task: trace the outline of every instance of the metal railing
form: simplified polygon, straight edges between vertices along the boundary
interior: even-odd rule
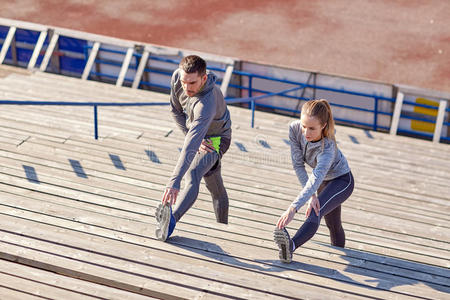
[[[102,106],[167,106],[171,103],[165,102],[87,102],[53,101],[32,101],[10,100],[0,100],[0,105],[8,105],[41,106],[88,106],[93,107],[94,113],[94,137],[97,141],[98,137],[98,107]],[[248,98],[226,99],[227,104],[244,103],[251,103],[251,127],[254,128],[255,110],[255,102],[262,99],[295,91],[304,88],[302,87],[298,87],[279,92],[255,97]]]
[[[379,109],[379,101],[387,101],[395,104],[395,98],[393,98],[346,90],[332,88],[324,86],[310,84],[255,74],[238,70],[234,70],[232,75],[244,76],[248,78],[248,86],[237,85],[230,83],[229,87],[238,89],[242,91],[247,91],[249,98],[243,98],[243,101],[234,101],[229,103],[250,103],[250,108],[252,111],[252,115],[254,115],[254,110],[258,107],[262,107],[277,110],[296,113],[300,113],[300,111],[278,106],[258,103],[255,101],[245,101],[245,99],[251,99],[254,93],[265,94],[268,96],[264,97],[257,96],[254,100],[259,100],[270,97],[277,96],[295,100],[311,100],[311,98],[302,97],[298,96],[286,95],[287,91],[275,92],[253,88],[253,79],[257,78],[301,87],[327,91],[357,96],[365,97],[374,100],[373,109],[367,109],[355,106],[345,105],[334,103],[330,100],[330,105],[337,107],[372,113],[373,115],[372,123],[365,123],[347,119],[336,118],[337,122],[347,123],[370,128],[376,131],[379,129],[389,130],[389,127],[378,125],[378,115],[392,116],[392,113],[381,111]],[[178,65],[180,61],[175,59],[162,58],[153,56],[149,56],[149,60],[153,60]],[[174,69],[169,71],[154,70],[150,68],[145,68],[146,72],[164,75],[170,78]],[[115,66],[120,67],[122,62],[109,61],[96,58],[95,63]],[[125,55],[126,51],[114,50],[100,47],[99,51]],[[91,75],[102,76],[113,79],[117,79],[119,77],[104,73],[91,71]],[[170,86],[158,85],[141,81],[140,84],[170,90]],[[225,69],[212,67],[208,67],[209,70],[221,72],[225,72]],[[85,56],[87,61],[88,55],[88,50],[93,46],[86,46]],[[134,52],[133,57],[139,58],[143,55]],[[137,64],[130,64],[129,67],[133,69],[137,69]],[[133,79],[125,79],[125,81],[133,82]],[[252,127],[255,125],[252,120]]]
[[[260,75],[239,71],[235,71],[236,74],[248,77],[248,87],[230,84],[230,87],[234,87],[243,90],[247,90],[249,97],[252,97],[254,92],[261,93],[270,93],[269,91],[257,89],[254,89],[252,83],[254,78],[262,79],[266,80],[279,82],[285,84],[296,85],[300,85],[304,88],[311,88],[311,89],[328,91],[337,93],[364,97],[374,100],[374,104],[373,109],[367,109],[355,106],[338,104],[330,101],[331,106],[366,112],[373,113],[373,123],[365,123],[352,120],[335,118],[339,122],[343,122],[357,125],[371,128],[375,131],[379,129],[389,129],[388,127],[380,126],[378,123],[378,115],[383,115],[392,116],[392,113],[384,112],[379,110],[379,101],[387,101],[393,103],[395,102],[395,98],[391,98],[377,95],[373,95],[364,93],[347,90],[333,88],[312,84],[298,82]],[[272,105],[262,104],[255,104],[258,106],[295,113],[300,113],[300,111]],[[306,97],[287,95],[280,94],[280,96],[287,98],[298,100],[303,100],[307,101],[312,99]]]
[[[380,101],[396,103],[396,99],[379,95],[364,93],[295,81],[276,78],[233,69],[232,74],[242,79],[246,77],[246,85],[231,83],[227,86],[239,90],[241,95],[248,95],[248,98],[227,98],[229,103],[249,103],[249,107],[252,111],[252,128],[254,124],[254,112],[257,107],[295,113],[300,113],[296,110],[280,106],[258,103],[259,100],[275,96],[295,101],[310,100],[310,98],[300,96],[288,95],[289,90],[278,92],[254,88],[254,79],[261,79],[294,86],[292,91],[309,88],[315,90],[320,90],[347,95],[351,95],[363,97],[373,101],[373,108],[366,108],[350,105],[346,105],[330,102],[331,106],[369,113],[373,115],[372,122],[361,122],[337,117],[335,121],[361,126],[375,130],[392,130],[393,126],[383,126],[377,121],[380,115],[393,118],[393,113],[380,110]],[[70,34],[66,34],[67,30],[57,29],[56,31],[62,38],[70,40],[71,38],[83,41],[84,45],[80,46],[85,64],[88,59],[88,50],[93,47],[86,44],[88,40],[93,41],[95,36],[86,37],[84,33],[70,31]],[[31,29],[35,25],[25,24],[29,26],[19,31],[32,31],[36,35],[23,41],[15,41],[15,50],[22,48],[28,51],[26,57],[30,56],[31,45],[36,38],[38,33],[47,30],[42,26],[37,26],[35,30]],[[399,118],[426,122],[436,124],[440,126],[450,126],[449,122],[441,118],[439,123],[435,120],[414,115],[407,115],[400,112]],[[153,68],[146,65],[144,72],[157,74],[170,77],[175,68]],[[163,84],[158,84],[138,78],[138,86],[141,85],[168,91],[170,90],[170,86]],[[149,60],[178,65],[179,60],[156,55],[147,56]],[[123,68],[122,62],[95,57],[95,63],[99,65],[112,65]],[[106,37],[106,41],[112,40],[111,45],[130,49],[134,44],[130,41],[123,41]],[[138,51],[132,51],[132,57],[136,59],[136,63],[130,63],[127,67],[134,70],[138,70],[138,60],[144,56]],[[120,76],[89,70],[88,74],[117,80]],[[397,132],[429,138],[433,135],[426,133],[420,133],[416,131],[402,129]],[[436,107],[407,101],[403,104],[436,110]],[[100,47],[98,51],[105,51],[126,56],[128,51],[114,50]],[[58,60],[64,59],[65,55],[78,53],[71,53],[67,50],[57,52]],[[225,72],[226,70],[221,68],[209,67],[212,71]],[[441,137],[437,140],[450,141],[450,137]],[[37,54],[38,65],[42,57],[42,53]],[[440,111],[448,115],[450,107]],[[49,42],[48,37],[43,43],[45,49]],[[125,82],[133,82],[133,79],[122,78]],[[22,63],[21,57],[17,57],[17,64]],[[33,55],[38,52],[34,48]],[[84,103],[90,105],[97,109],[95,105]],[[62,72],[64,66],[58,71]],[[434,139],[438,138],[435,133]],[[19,26],[15,24],[18,30]]]
[[[432,117],[427,118],[416,116],[412,116],[404,113],[400,113],[400,118],[407,119],[414,121],[419,121],[432,124],[437,126],[436,118]],[[424,138],[431,139],[436,139],[432,133],[420,132],[409,130],[401,129],[397,129],[397,132],[410,135],[418,135]],[[404,100],[402,104],[415,107],[419,107],[428,109],[436,111],[436,116],[440,107],[424,104]],[[438,140],[450,141],[450,137],[439,136]],[[450,126],[450,122],[445,121],[445,117],[442,122],[442,126]],[[446,114],[450,113],[450,106],[444,110]]]
[[[101,106],[164,106],[169,105],[169,103],[161,102],[126,102],[122,103],[112,102],[68,102],[36,101],[31,101],[9,100],[0,100],[0,105],[19,105],[34,106],[38,105],[43,106],[89,106],[93,107],[94,111],[94,137],[97,141],[98,137],[98,107]]]

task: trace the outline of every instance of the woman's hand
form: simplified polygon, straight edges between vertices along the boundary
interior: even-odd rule
[[[310,214],[313,208],[317,216],[319,216],[320,208],[320,204],[319,200],[316,195],[313,195],[309,201],[308,204],[308,206],[305,213],[306,218],[308,218]]]
[[[276,225],[278,229],[281,229],[288,225],[292,220],[294,217],[296,213],[296,209],[294,207],[290,206],[281,216],[278,220]]]

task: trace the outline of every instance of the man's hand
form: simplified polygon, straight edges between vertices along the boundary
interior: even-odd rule
[[[318,196],[313,195],[310,200],[309,200],[307,209],[305,213],[306,218],[308,218],[310,214],[313,208],[317,216],[319,216],[320,208],[320,203],[318,198],[316,197]]]
[[[207,140],[203,140],[201,146],[200,144],[199,152],[214,152],[216,151],[211,140],[209,139],[205,139]]]
[[[278,229],[281,229],[288,225],[292,220],[294,217],[296,213],[296,209],[294,207],[290,206],[281,216],[277,222],[276,226],[277,226]]]
[[[164,193],[162,200],[162,204],[165,205],[168,203],[171,205],[176,203],[176,201],[179,191],[178,189],[167,187]]]

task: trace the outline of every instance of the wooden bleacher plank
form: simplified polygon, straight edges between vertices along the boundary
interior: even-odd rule
[[[44,282],[37,282],[23,278],[21,273],[16,273],[21,275],[20,277],[14,274],[6,274],[0,271],[0,279],[1,285],[8,287],[8,289],[18,291],[28,296],[22,295],[23,299],[29,296],[35,296],[36,298],[53,299],[100,299],[97,297],[90,297],[89,295],[85,295],[67,290],[63,290],[50,286]],[[9,299],[9,296],[4,296],[6,297],[2,299]]]
[[[160,183],[162,187],[164,183],[164,180],[161,180]],[[288,205],[288,202],[287,203]],[[447,222],[447,224],[448,224],[448,223]]]
[[[109,86],[111,85],[100,83],[94,83],[97,84],[97,87],[104,86]],[[74,83],[80,80],[70,78]],[[58,75],[48,74],[44,74],[47,75],[51,75],[53,77]],[[406,139],[407,141],[411,140],[414,141],[414,139]],[[244,114],[246,110],[245,109],[240,111],[244,111]],[[264,120],[264,118],[260,118],[262,119],[263,122]],[[267,113],[262,113],[261,111],[261,114],[265,114]],[[56,80],[57,80],[57,78],[53,78]],[[274,118],[272,114],[272,119]],[[377,134],[379,133],[374,133]],[[286,118],[285,116],[284,118]],[[386,136],[388,136],[387,134]]]
[[[67,139],[63,137],[58,137],[47,135],[44,133],[37,133],[32,131],[28,131],[15,128],[2,126],[2,133],[6,133],[17,136],[21,136],[23,135],[28,137],[29,138],[41,138],[46,140],[55,142],[60,143],[62,143]],[[13,127],[15,125],[9,124]],[[29,134],[29,135],[26,134],[30,133]],[[1,121],[1,116],[0,119]]]
[[[386,133],[373,131],[369,132],[375,139],[368,138],[362,129],[343,126],[338,126],[337,130],[337,134],[344,133],[354,133],[359,137],[368,141],[379,142],[391,146],[391,147],[399,143],[403,145],[408,145],[408,148],[412,148],[411,150],[421,151],[428,150],[436,151],[440,149],[445,151],[448,147],[444,144],[436,144],[436,148],[431,142],[419,139],[402,136],[392,136]],[[276,135],[276,133],[283,133],[288,127],[290,120],[298,119],[298,117],[293,117],[295,118],[279,115],[275,115],[267,112],[255,111],[256,129],[270,133],[270,135]],[[246,120],[250,119],[250,110],[246,109],[234,111],[234,115],[239,118]]]
[[[109,102],[119,99],[130,99],[130,89],[125,87],[117,87],[104,83],[92,81],[81,82],[79,79],[66,77],[62,81],[60,76],[46,73],[37,73],[29,78],[25,78],[19,75],[13,74],[4,79],[4,82],[12,87],[8,90],[20,91],[20,86],[24,87],[23,92],[33,96],[39,95],[39,99],[49,99],[57,101],[64,100],[56,98],[58,95],[62,98],[71,98],[75,101],[93,101],[90,99],[103,99]],[[136,91],[132,94],[134,98],[146,99],[150,98],[157,99],[167,99],[167,95],[163,96],[159,93],[144,91]],[[85,96],[88,95],[89,99]]]
[[[106,282],[112,280],[111,273],[123,273],[123,276],[132,277],[129,284],[135,286],[142,281],[137,275],[146,279],[157,279],[175,286],[186,286],[194,290],[207,286],[212,294],[215,293],[222,297],[228,293],[244,298],[250,298],[268,296],[275,298],[288,298],[296,295],[298,288],[305,284],[292,282],[291,287],[280,287],[276,282],[284,279],[275,277],[267,278],[267,275],[243,270],[220,264],[208,264],[208,268],[202,267],[202,260],[180,255],[175,255],[173,247],[171,253],[144,246],[130,244],[85,234],[60,228],[53,229],[50,225],[29,221],[21,220],[21,224],[33,224],[33,226],[20,226],[16,228],[6,225],[7,230],[0,230],[0,236],[7,240],[13,238],[12,230],[19,230],[24,241],[17,242],[13,247],[7,247],[9,255],[16,256],[14,248],[26,246],[34,251],[23,250],[19,255],[31,260],[33,256],[30,252],[46,252],[47,256],[52,256],[54,260],[51,264],[58,266],[58,259],[54,256],[65,258],[66,266],[72,260],[82,264],[83,268],[71,269],[67,271],[74,276],[94,276],[99,273],[94,269],[106,269],[111,270],[103,275]],[[320,287],[314,293],[310,286],[306,294],[317,297],[320,293]],[[252,286],[245,286],[248,276],[254,277]],[[122,265],[123,271],[119,271],[114,267],[118,264]],[[95,261],[95,265],[83,263],[86,261]],[[14,218],[3,216],[8,220],[14,223]],[[101,245],[107,242],[111,247],[106,248]],[[216,276],[227,280],[215,281]],[[0,252],[0,256],[5,255],[3,248]],[[270,286],[266,285],[268,279],[272,282]],[[337,296],[341,294],[337,288]],[[83,274],[77,274],[82,269]],[[115,282],[109,282],[113,287]],[[196,295],[192,291],[190,295]],[[141,293],[147,292],[144,289]],[[159,268],[155,266],[164,266]],[[121,263],[122,259],[125,264]]]
[[[389,278],[389,275],[386,275],[385,273],[384,277],[387,277],[387,280],[391,280],[394,278]],[[96,218],[94,217],[90,219],[93,220],[100,220],[104,218]],[[380,280],[382,280],[381,273],[380,275],[379,273],[377,278]],[[74,213],[73,210],[69,210],[68,212],[69,214],[73,214]],[[56,210],[59,208],[53,207],[50,208],[50,210]],[[72,219],[69,215],[67,218],[67,220],[71,220]],[[35,207],[40,207],[39,205],[35,203],[34,206]],[[45,209],[46,206],[42,206],[42,209],[46,210]],[[66,213],[62,213],[61,216],[68,214]],[[102,228],[107,228],[108,226],[105,227],[103,224]],[[25,213],[21,215],[23,216],[21,217],[25,217]],[[47,216],[50,216],[51,214],[46,213]],[[109,223],[113,224],[116,222],[111,222]],[[438,280],[435,276],[435,281],[436,283],[436,279]],[[73,228],[73,226],[69,227],[72,228]],[[95,233],[93,232],[91,231],[91,233]],[[161,245],[165,245],[167,244],[163,244]],[[32,202],[30,201],[29,201],[30,203]],[[106,222],[108,221],[106,220],[105,220]],[[224,245],[223,245],[224,247],[226,246]],[[357,271],[356,274],[358,274]],[[215,243],[218,244],[220,243]],[[365,275],[368,276],[370,275]]]
[[[15,66],[4,65],[0,65],[0,77],[2,80],[9,76],[12,76],[12,74],[19,74],[22,78],[26,76],[28,76],[34,74],[33,72],[24,68],[19,68]]]
[[[325,241],[326,242],[328,238],[326,236]],[[400,252],[399,256],[400,255],[399,257],[401,257],[402,254]],[[410,255],[409,255],[411,257],[415,257]],[[209,205],[207,205],[208,207],[209,209]],[[370,250],[370,246],[368,249]],[[380,250],[384,250],[386,249],[382,249]],[[275,218],[273,221],[274,223]],[[268,230],[270,230],[269,228]],[[408,257],[407,255],[406,257]],[[98,192],[98,191],[97,190],[97,192]],[[159,193],[158,192],[158,194],[159,194]],[[344,224],[344,226],[345,226],[345,225]],[[372,245],[372,247],[373,247],[373,246]],[[378,251],[379,251],[379,250],[378,249]],[[439,264],[439,263],[438,262],[438,264]],[[441,264],[442,264],[442,263],[441,262]]]
[[[22,143],[24,140],[19,138],[15,138],[0,136],[0,143],[3,144],[8,144],[16,146]]]
[[[2,119],[8,119],[14,121],[18,120],[26,124],[23,129],[27,130],[29,125],[34,126],[40,126],[59,129],[59,130],[72,129],[76,129],[75,133],[76,132],[83,134],[90,134],[93,136],[94,129],[94,125],[93,121],[88,123],[84,121],[82,122],[68,119],[52,118],[47,115],[46,118],[42,118],[41,116],[37,115],[33,112],[23,112],[23,111],[19,114],[17,114],[12,111],[2,112]],[[136,136],[136,137],[142,134],[141,131],[135,131],[123,129],[119,129],[105,125],[101,124],[100,131],[100,136],[104,136],[117,134],[117,132],[128,135]],[[89,109],[89,112],[87,111],[86,115],[88,115],[87,119],[93,119],[93,108],[85,108],[86,110]]]
[[[328,238],[327,234],[323,237],[325,238],[321,238],[320,240],[324,241],[326,243],[328,242]],[[108,203],[103,201],[99,202],[103,205],[108,205]],[[272,227],[272,226],[267,226],[267,230],[270,231]],[[133,208],[129,208],[128,211],[135,210],[136,210],[136,208],[132,209]],[[119,211],[119,215],[123,215],[123,212]],[[366,239],[362,239],[363,244],[364,242],[364,240]],[[85,204],[83,204],[83,207],[87,205]],[[115,207],[118,205],[115,205],[111,207]],[[209,206],[205,209],[209,208],[210,205],[206,205]],[[237,220],[233,222],[238,222],[238,220]],[[119,207],[124,207],[122,206],[124,205],[120,206]],[[242,223],[243,225],[246,223]],[[97,197],[94,198],[98,198],[98,195]],[[212,215],[211,218],[213,219]],[[138,212],[138,211],[139,210],[135,211]],[[79,201],[78,199],[77,201]],[[125,208],[121,208],[123,209]],[[319,238],[319,236],[317,237]]]
[[[171,141],[166,139],[166,143],[168,142],[171,143],[169,142]],[[285,160],[288,162],[289,159],[290,161],[290,158]],[[227,156],[224,157],[227,158],[229,156],[228,153]],[[154,140],[152,141],[157,141],[158,139],[157,137],[156,140]],[[150,140],[146,139],[151,142],[152,140]],[[140,139],[144,140],[142,137]],[[290,169],[289,171],[291,171]],[[395,171],[394,169],[393,171]]]
[[[38,105],[33,107],[24,111],[22,107],[17,109],[17,114],[22,114],[22,110],[28,115],[38,114],[47,116],[46,118],[58,120],[62,118],[75,124],[80,128],[82,126],[84,131],[80,130],[78,131],[83,135],[88,135],[89,131],[92,131],[93,125],[93,111],[92,107],[84,107],[81,111],[78,107],[77,111],[82,113],[77,115],[71,106],[48,106],[41,108]],[[128,124],[135,124],[137,121],[124,119],[117,115],[108,119],[104,116],[111,111],[111,107],[99,107],[98,111],[100,131],[102,131],[106,128],[110,130],[115,135],[119,135],[130,136],[129,132],[140,132],[141,134],[146,131],[152,131],[156,130],[165,133],[172,128],[169,126],[161,126],[159,122],[150,125],[143,120],[140,122],[140,126],[131,126]],[[68,127],[68,131],[72,129],[72,127]]]
[[[427,200],[415,193],[413,194],[411,194],[411,196],[420,201]],[[228,154],[224,157],[224,160],[226,163],[229,155]],[[293,173],[291,169],[287,167],[286,167],[291,175]],[[445,187],[446,186],[442,187],[444,193],[446,191]],[[158,142],[158,139],[157,141],[155,141],[151,144],[154,144]],[[360,179],[358,183],[360,183],[364,184],[364,182],[361,182]],[[260,170],[262,169],[258,168],[258,172],[262,171]],[[290,174],[291,178],[295,179],[295,175],[293,178]],[[392,179],[390,178],[386,178],[390,181]],[[249,172],[253,171],[250,169],[248,169]],[[439,187],[437,187],[436,190],[439,190]],[[410,186],[412,187],[416,186],[414,185]],[[69,142],[72,143],[72,141]],[[167,144],[167,142],[164,143]],[[373,171],[376,172],[376,170]],[[107,141],[102,141],[105,142]],[[166,148],[169,149],[171,148]],[[441,193],[440,195],[442,195]],[[439,197],[438,195],[437,197]],[[428,184],[429,186],[429,183]]]
[[[130,275],[115,281],[121,271],[142,269],[133,265],[139,258],[150,259],[138,249],[151,249],[156,268],[164,274],[178,274],[163,285],[147,286],[141,291],[152,293],[170,293],[175,279],[195,277],[202,288],[193,293],[193,284],[187,285],[182,293],[199,297],[218,297],[227,289],[230,297],[287,296],[294,298],[423,298],[444,299],[450,292],[449,252],[450,248],[450,202],[448,196],[450,152],[447,144],[434,145],[430,142],[347,127],[337,126],[338,145],[347,157],[355,175],[355,192],[344,205],[343,223],[347,236],[346,249],[329,246],[328,228],[322,223],[313,239],[295,252],[293,264],[286,265],[279,262],[276,247],[271,238],[274,223],[298,192],[299,186],[291,165],[288,141],[288,124],[296,118],[256,112],[256,128],[250,128],[250,110],[230,107],[233,124],[233,142],[224,160],[222,172],[230,199],[230,225],[216,224],[208,191],[202,183],[197,201],[177,226],[173,237],[166,243],[157,242],[153,236],[155,222],[153,214],[176,161],[183,137],[172,121],[167,107],[111,107],[99,109],[100,141],[92,138],[92,113],[89,108],[67,107],[0,107],[0,126],[5,129],[0,137],[0,198],[5,199],[0,205],[6,228],[0,227],[0,243],[9,242],[7,252],[1,252],[10,259],[19,256],[29,264],[40,264],[42,268],[63,270],[65,274],[82,274],[99,282],[102,287],[109,289],[111,284],[119,284],[135,295],[136,284],[142,277]],[[16,73],[0,79],[0,97],[61,101],[168,101],[168,95],[143,91],[45,73],[24,74]],[[48,257],[23,249],[25,245],[58,251],[65,247],[78,249],[74,256],[88,258],[80,270],[67,268],[62,259],[56,265]],[[105,263],[118,266],[119,272],[103,279],[91,264],[96,254]],[[131,264],[114,259],[114,249],[132,249]],[[78,177],[68,159],[79,160],[87,178]],[[199,279],[201,272],[192,265],[216,274],[217,281]],[[38,181],[29,180],[23,166],[34,167]],[[288,228],[291,233],[301,224],[304,215],[298,215]],[[118,169],[111,160],[110,153],[119,157],[125,169]],[[144,151],[154,151],[159,163],[152,162]],[[48,244],[62,246],[49,248],[38,236],[48,238]],[[243,282],[257,288],[250,291],[241,288]],[[264,139],[271,148],[256,143],[258,138]],[[248,152],[240,151],[235,141],[241,142]],[[92,250],[88,255],[82,251],[81,246]],[[23,115],[23,121],[16,120],[14,115]],[[259,281],[275,283],[275,288]],[[143,272],[150,272],[150,268],[144,267]],[[14,248],[12,243],[23,244]]]
[[[9,138],[16,140],[23,141],[29,138],[31,136],[27,135],[18,133],[14,133],[14,134],[5,130],[4,131],[2,127],[2,129],[0,132],[0,137],[5,138],[5,141],[8,137]]]
[[[161,183],[163,183],[162,181]]]
[[[31,300],[40,299],[38,300],[46,299],[50,299],[39,296],[29,294],[16,289],[11,288],[7,286],[0,284],[0,299],[17,300],[29,299]]]
[[[23,133],[31,133],[30,137],[31,136],[37,136],[44,137],[48,139],[59,141],[65,141],[69,137],[71,133],[63,130],[63,129],[60,130],[56,128],[51,128],[45,127],[41,125],[36,125],[21,121],[17,121],[13,118],[3,118],[3,114],[0,114],[0,122],[9,124],[7,126],[3,126],[2,129],[16,131],[17,133],[18,128],[22,128],[21,131]],[[38,132],[35,135],[34,132]]]
[[[1,259],[19,260],[23,264],[29,265],[38,268],[70,277],[76,277],[80,279],[111,287],[116,287],[134,293],[157,298],[174,299],[193,297],[199,294],[175,284],[171,285],[163,283],[158,279],[150,274],[137,276],[131,272],[130,273],[114,270],[114,268],[109,266],[93,266],[91,271],[89,263],[85,264],[79,262],[80,259],[72,258],[72,256],[77,255],[83,259],[94,262],[99,257],[87,254],[86,257],[74,251],[68,255],[52,255],[45,250],[45,245],[30,245],[33,247],[25,247],[4,242],[4,240],[14,240],[18,238],[14,235],[0,232],[2,248],[0,255]],[[51,247],[53,251],[56,246],[52,245]],[[73,259],[75,263],[71,262]]]
[[[370,148],[364,149],[365,150],[369,150],[373,147],[368,147]],[[140,123],[144,123],[144,119],[143,121],[139,121]],[[286,149],[286,145],[284,145],[285,150]],[[149,122],[151,122],[150,118],[148,121]],[[158,120],[159,123],[161,120]],[[281,142],[281,139],[280,140]]]
[[[392,280],[394,278],[391,278],[389,279],[389,275],[383,275],[388,278],[386,279],[388,280]],[[378,277],[379,280],[383,280],[382,278],[384,277],[380,277],[380,274]],[[50,209],[53,210],[58,209],[54,207],[52,208]],[[25,217],[25,214],[22,214],[22,217]],[[315,280],[316,284],[318,282],[317,279]],[[34,206],[40,206],[36,204],[35,204]],[[94,219],[99,219],[97,218],[91,218]],[[71,214],[74,212],[70,212]],[[165,245],[167,244],[163,244],[161,245]],[[67,219],[70,220],[70,218]],[[160,242],[155,242],[158,243]],[[49,215],[48,213],[47,215]],[[62,215],[64,215],[63,213]],[[367,276],[369,276],[368,274]]]

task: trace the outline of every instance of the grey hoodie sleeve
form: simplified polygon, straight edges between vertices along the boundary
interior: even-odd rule
[[[312,171],[312,172],[303,188],[295,200],[292,202],[291,206],[295,207],[298,211],[310,198],[318,189],[320,185],[323,181],[333,162],[336,152],[336,147],[331,143],[325,143],[323,151],[317,156],[317,163],[316,167]]]
[[[204,98],[198,101],[193,109],[194,119],[185,137],[183,147],[176,166],[167,186],[173,188],[180,189],[181,180],[191,164],[202,142],[215,115],[216,109],[216,103],[213,98]]]
[[[289,130],[289,134],[291,153],[291,159],[293,167],[299,181],[304,188],[308,180],[308,176],[306,170],[305,170],[303,154],[301,144],[299,139],[301,138],[299,133],[300,133],[301,128],[299,128],[299,122],[295,123],[294,122],[290,124]]]
[[[176,76],[179,76],[178,75],[174,73],[171,80],[170,102],[171,113],[178,127],[180,128],[184,135],[186,135],[188,131],[188,129],[186,126],[186,116],[180,103],[177,97],[176,96],[177,91],[175,91],[176,87],[175,84]]]

